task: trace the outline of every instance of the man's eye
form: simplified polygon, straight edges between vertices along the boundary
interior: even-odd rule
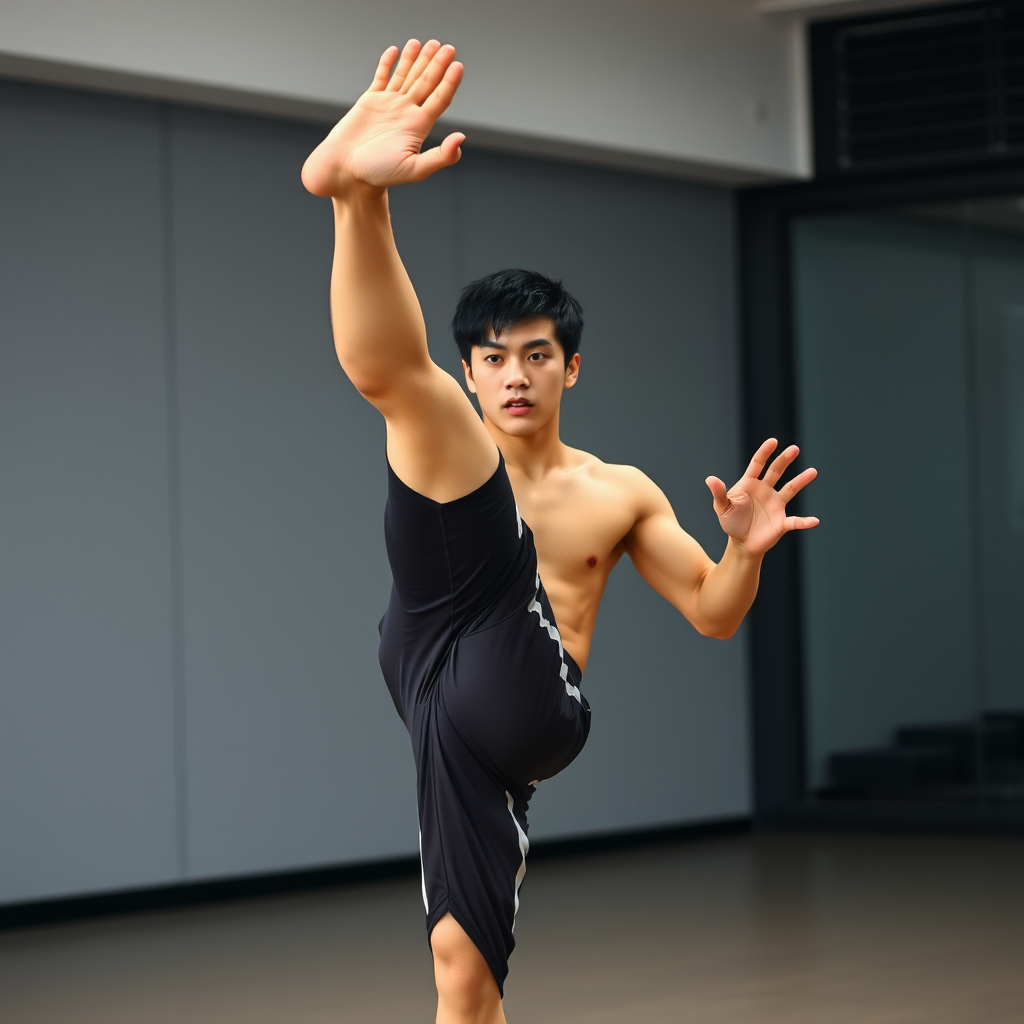
[[[485,357],[485,362],[495,363],[499,361],[499,356],[492,354]]]

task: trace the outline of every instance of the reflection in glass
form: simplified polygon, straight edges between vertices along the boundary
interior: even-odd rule
[[[1004,380],[1004,411],[1006,420],[1008,496],[1009,500],[1007,508],[1011,529],[1024,533],[1024,305],[1009,304],[1005,307],[1003,319],[1003,353],[1005,365]]]
[[[952,204],[800,218],[793,226],[794,315],[799,437],[807,461],[822,472],[814,487],[813,510],[823,521],[802,547],[808,790],[817,799],[893,799],[1018,802],[1024,794],[1024,199],[1009,197]]]

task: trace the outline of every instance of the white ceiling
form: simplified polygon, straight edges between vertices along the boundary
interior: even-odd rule
[[[466,64],[466,81],[445,123],[468,133],[472,144],[730,182],[801,177],[809,172],[809,137],[802,34],[798,22],[763,18],[749,0],[502,0],[142,0],[0,0],[0,75],[175,100],[330,120],[357,100],[384,46],[414,35],[455,41]]]

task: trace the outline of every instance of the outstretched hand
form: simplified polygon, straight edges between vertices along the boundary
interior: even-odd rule
[[[464,134],[451,133],[436,147],[422,153],[422,145],[437,120],[448,107],[462,79],[463,65],[455,60],[455,47],[431,39],[425,45],[411,39],[400,53],[393,45],[383,53],[372,84],[306,161],[301,176],[307,190],[319,196],[342,196],[356,183],[382,188],[397,184],[422,180],[436,171],[459,161]]]
[[[813,528],[819,524],[819,518],[813,517],[786,516],[785,508],[789,501],[818,475],[816,469],[808,468],[776,490],[775,486],[799,453],[799,448],[793,444],[776,457],[765,472],[765,465],[779,443],[773,438],[765,441],[756,452],[740,480],[730,490],[718,477],[708,477],[706,482],[713,496],[714,508],[723,530],[752,554],[762,555],[777,543],[782,536],[789,531]]]

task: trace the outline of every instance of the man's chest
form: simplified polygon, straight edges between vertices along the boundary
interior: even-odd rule
[[[565,579],[617,561],[622,552],[621,542],[634,524],[635,517],[627,495],[603,482],[585,479],[533,484],[512,480],[521,516],[533,532],[539,559],[543,565]]]

